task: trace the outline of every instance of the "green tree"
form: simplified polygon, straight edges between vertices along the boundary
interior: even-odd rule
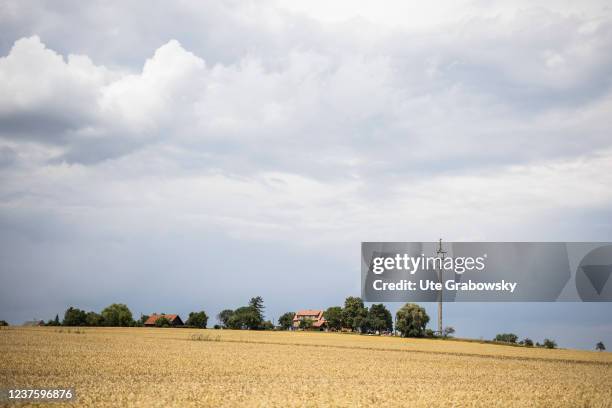
[[[155,326],[158,327],[166,328],[167,327],[171,327],[171,323],[169,319],[168,319],[164,316],[160,316],[155,322]]]
[[[239,308],[234,311],[228,322],[228,327],[235,329],[249,329],[254,330],[259,328],[262,323],[260,319],[260,316],[254,308],[250,306],[245,306]]]
[[[274,324],[269,320],[265,321],[264,321],[261,327],[264,330],[274,330]]]
[[[7,322],[4,320],[0,320],[0,326],[9,326],[8,322]]]
[[[602,343],[601,341],[596,344],[595,349],[598,351],[605,351],[606,349],[606,348],[603,342]]]
[[[429,317],[426,312],[425,309],[416,304],[407,303],[396,312],[397,328],[403,337],[423,337],[427,323],[429,322]]]
[[[132,314],[128,307],[124,304],[116,304],[114,303],[102,310],[101,314],[104,320],[105,325],[109,326],[120,327],[128,327],[133,325],[133,319]]]
[[[313,319],[307,318],[303,318],[305,319],[301,319],[299,323],[299,328],[305,330],[312,328],[314,322]]]
[[[47,320],[49,321],[44,325],[49,326],[60,326],[61,324],[61,322],[59,320],[59,316],[57,313],[54,319]]]
[[[367,326],[368,330],[381,332],[386,331],[392,331],[393,327],[393,321],[392,316],[389,310],[382,304],[372,304],[368,312],[367,321]]]
[[[229,317],[225,326],[226,327],[230,329],[238,330],[243,329],[242,324],[240,317],[236,315],[237,314],[233,312],[231,316]]]
[[[368,312],[367,308],[364,305],[363,300],[359,297],[347,297],[345,301],[345,305],[342,316],[344,327],[350,328],[353,331],[359,331],[365,325]]]
[[[234,311],[230,309],[226,309],[222,311],[217,315],[218,322],[219,321],[223,327],[228,328],[230,327],[230,320],[234,313]]]
[[[285,312],[278,320],[279,325],[283,330],[287,330],[291,328],[293,324],[293,319],[296,313],[292,312]]]
[[[342,329],[343,325],[343,311],[341,307],[337,306],[333,306],[328,308],[323,314],[323,315],[327,322],[329,329],[338,331]]]
[[[61,325],[68,326],[83,326],[87,324],[86,319],[87,315],[85,311],[73,307],[69,307],[65,312],[63,321]]]
[[[199,311],[201,312],[191,312],[186,322],[186,325],[201,328],[206,328],[208,319],[208,317],[204,311]]]
[[[365,308],[366,312],[366,314],[364,315],[360,315],[355,317],[353,321],[353,330],[360,333],[366,332],[368,328],[367,308]]]
[[[86,322],[87,326],[100,326],[104,325],[104,321],[103,317],[99,314],[92,311],[86,314]]]
[[[514,344],[517,342],[518,338],[519,337],[515,334],[511,333],[500,333],[502,334],[497,334],[495,338],[494,337],[494,341],[501,342],[510,343]]]
[[[533,340],[529,338],[526,338],[522,340],[524,346],[529,347],[533,347],[534,345]]]
[[[556,342],[554,340],[546,338],[545,340],[544,338],[543,345],[544,347],[550,349],[555,349],[557,346]]]
[[[141,316],[139,320],[140,324],[140,325],[144,325],[144,323],[148,320],[150,316],[149,315],[141,314]]]
[[[258,322],[256,326],[257,327],[252,327],[255,329],[259,328],[263,323],[264,319],[264,310],[265,310],[263,298],[261,296],[257,296],[250,299],[249,304],[248,306],[252,308],[255,312],[257,317]]]

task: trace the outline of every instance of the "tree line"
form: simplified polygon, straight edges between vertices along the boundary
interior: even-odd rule
[[[139,319],[135,320],[130,310],[126,304],[114,303],[105,308],[99,313],[92,311],[88,312],[71,306],[65,312],[61,322],[58,314],[52,319],[45,323],[46,326],[79,326],[100,327],[104,326],[109,327],[139,327],[144,325],[144,322],[150,317],[147,315],[142,315]],[[190,313],[185,325],[191,327],[206,328],[208,321],[208,317],[204,311]],[[155,324],[159,327],[169,327],[170,323],[166,317],[160,317]]]
[[[542,343],[537,342],[534,344],[533,340],[527,337],[519,341],[517,335],[513,333],[502,333],[497,335],[493,340],[494,342],[519,345],[527,347],[541,347],[551,349],[557,348],[557,343],[551,339],[545,338]],[[600,342],[602,345],[604,344]]]
[[[391,313],[384,304],[372,304],[368,309],[361,298],[352,296],[345,299],[344,306],[333,306],[326,309],[323,313],[329,330],[336,331],[347,331],[365,334],[382,333],[392,333],[394,329],[393,318]],[[434,335],[432,331],[427,331],[426,326],[430,319],[424,308],[414,304],[408,303],[398,310],[396,314],[396,329],[404,337],[422,337]],[[294,312],[287,312],[278,319],[279,327],[286,330],[293,327]],[[299,321],[299,329],[311,329],[313,321],[307,319]]]
[[[330,306],[323,313],[328,329],[332,331],[347,331],[365,334],[377,334],[399,332],[402,337],[449,337],[456,331],[451,327],[444,328],[442,334],[426,328],[430,320],[424,308],[416,304],[407,303],[396,312],[395,327],[391,313],[384,304],[372,304],[368,309],[361,298],[350,296],[345,299],[344,306]],[[142,327],[150,316],[144,315],[135,320],[127,304],[113,303],[105,308],[99,313],[92,311],[87,312],[71,306],[65,311],[62,321],[58,315],[46,322],[45,326]],[[282,330],[292,329],[295,312],[287,312],[281,315],[276,326],[269,320],[264,320],[265,302],[260,295],[250,299],[247,305],[234,309],[225,309],[216,316],[220,324],[214,326],[215,329]],[[521,345],[527,347],[540,347],[553,349],[558,346],[555,341],[547,338],[540,344],[527,337],[519,341],[515,333],[499,333],[492,342]],[[190,312],[184,326],[198,328],[207,328],[208,317],[205,311]],[[171,327],[171,322],[162,316],[155,321],[156,327]],[[306,330],[312,328],[313,320],[304,319],[299,322],[299,328]],[[599,351],[606,351],[604,343],[599,341],[594,348]],[[6,321],[0,319],[0,326],[9,326]]]
[[[391,312],[382,304],[374,304],[368,309],[360,297],[347,297],[343,307],[337,306],[329,307],[323,314],[327,322],[327,327],[334,332],[343,330],[361,333],[391,333],[394,327]],[[105,308],[99,313],[92,311],[87,312],[75,307],[70,307],[65,311],[62,321],[58,315],[44,324],[48,326],[131,327],[142,327],[150,316],[144,315],[135,320],[127,305],[119,303],[113,303]],[[279,317],[277,327],[269,320],[264,319],[265,303],[261,296],[257,296],[250,299],[247,305],[234,309],[226,309],[220,312],[217,317],[220,323],[213,328],[260,330],[289,329],[293,326],[294,312],[288,312]],[[417,337],[432,336],[432,331],[425,328],[430,319],[424,308],[414,304],[405,304],[396,314],[397,330],[405,337]],[[190,313],[185,325],[189,327],[206,328],[208,321],[208,315],[203,311]],[[171,327],[171,322],[163,316],[156,320],[155,325],[159,327]],[[311,328],[313,322],[306,319],[300,322],[300,328],[305,329]]]

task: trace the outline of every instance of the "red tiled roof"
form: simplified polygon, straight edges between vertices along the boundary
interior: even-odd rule
[[[164,317],[170,321],[171,322],[172,322],[179,316],[176,314],[162,314],[158,315],[156,314],[152,314],[144,323],[144,325],[155,325],[156,322],[159,318]]]
[[[305,310],[301,310],[297,312],[296,311],[296,316],[310,316],[322,314],[324,312],[321,310],[307,309]]]
[[[313,323],[313,327],[319,327],[324,324],[326,320],[323,316],[323,310],[305,309],[307,310],[301,310],[297,312],[294,316],[293,321],[298,322],[301,318],[305,317],[309,317],[313,318],[314,322]]]

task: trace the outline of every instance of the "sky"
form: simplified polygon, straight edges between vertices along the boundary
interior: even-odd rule
[[[35,318],[50,319],[70,306],[99,311],[112,302],[127,303],[136,317],[154,312],[181,313],[204,309],[212,319],[221,309],[239,307],[258,294],[265,299],[267,318],[276,319],[285,311],[341,305],[345,297],[360,294],[360,242],[365,241],[529,241],[612,241],[612,8],[603,1],[558,1],[526,2],[442,1],[433,5],[395,1],[140,1],[124,3],[62,1],[52,2],[0,0],[0,318],[15,324]],[[610,303],[580,304],[453,303],[445,306],[445,321],[460,337],[491,338],[498,332],[512,331],[534,339],[553,338],[562,346],[592,349],[597,341],[612,344],[612,311]],[[435,321],[436,306],[427,304],[426,308]]]

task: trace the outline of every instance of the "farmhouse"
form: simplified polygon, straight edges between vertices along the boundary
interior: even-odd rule
[[[169,321],[171,326],[183,326],[184,324],[179,315],[175,314],[157,314],[154,313],[144,322],[144,326],[155,327],[158,319],[165,317]]]
[[[314,310],[308,309],[306,310],[301,310],[296,313],[293,319],[293,328],[296,329],[300,327],[300,322],[307,319],[311,321],[313,329],[324,330],[327,326],[325,318],[323,316],[323,310]]]

